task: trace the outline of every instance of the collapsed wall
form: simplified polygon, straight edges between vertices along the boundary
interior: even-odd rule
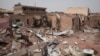
[[[87,22],[89,23],[87,25],[92,28],[96,28],[100,29],[100,15],[98,16],[94,15],[90,15],[92,16],[89,16]],[[91,24],[91,22],[92,22],[92,23]]]
[[[72,25],[73,27],[72,22],[72,17],[70,15],[64,14],[65,15],[61,15],[60,24],[60,31],[63,31],[72,29]]]
[[[58,29],[57,28],[57,20],[56,15],[48,15],[47,18],[48,16],[48,20],[50,27],[54,30]]]
[[[76,15],[62,14],[57,14],[61,17],[58,19],[56,14],[51,14],[53,15],[48,15],[48,20],[51,25],[51,28],[59,31],[72,30],[77,31],[81,30],[81,28],[84,24],[83,20],[84,22],[85,20],[85,16],[80,16],[82,15],[78,16],[80,15]]]

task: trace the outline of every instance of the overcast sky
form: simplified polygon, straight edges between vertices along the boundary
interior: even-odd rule
[[[19,3],[19,2],[24,5],[34,6],[36,3],[36,6],[42,7],[46,7],[48,12],[54,11],[52,12],[57,11],[61,11],[66,12],[67,8],[70,7],[89,7],[92,12],[100,12],[100,5],[99,7],[100,3],[100,0],[0,0],[0,8],[11,9],[13,9],[14,5],[15,4]]]

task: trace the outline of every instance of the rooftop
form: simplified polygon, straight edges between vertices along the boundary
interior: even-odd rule
[[[30,8],[36,8],[47,9],[43,7],[33,6],[21,5],[23,4],[17,3],[19,4],[15,4],[15,6],[20,6]]]

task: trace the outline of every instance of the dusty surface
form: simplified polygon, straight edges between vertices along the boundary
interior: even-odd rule
[[[46,35],[46,36],[50,42],[51,41],[54,39],[56,39],[60,42],[59,43],[56,47],[60,49],[62,53],[64,52],[64,49],[70,45],[73,45],[78,47],[83,50],[84,49],[92,49],[96,51],[96,52],[100,52],[100,47],[99,49],[100,45],[100,44],[95,44],[94,39],[95,41],[95,37],[97,34],[88,33],[78,32],[70,36],[58,36]],[[34,44],[32,46],[20,48],[21,44],[17,42],[15,43],[17,43],[16,47],[18,48],[15,54],[13,55],[17,56],[15,55],[20,56],[26,53],[27,53],[27,49],[29,53],[30,51],[32,55],[35,56],[41,56],[42,53],[41,52],[37,53],[33,51],[37,49],[43,48],[44,45],[45,47],[45,42],[44,42],[37,37],[33,34],[30,38],[29,36],[29,40]],[[66,41],[68,43],[65,44],[62,42]],[[30,34],[28,33],[27,33],[28,35]],[[64,56],[63,54],[61,55]],[[75,43],[76,42],[78,43]]]

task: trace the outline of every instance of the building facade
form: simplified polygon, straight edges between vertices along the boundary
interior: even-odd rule
[[[86,16],[90,15],[89,14],[89,8],[85,7],[70,7],[67,9],[67,13],[70,14],[80,14]]]
[[[40,22],[39,24],[40,20],[41,22],[42,16],[46,15],[46,8],[41,7],[31,6],[22,5],[19,3],[17,4],[15,4],[14,9],[14,15],[11,15],[10,18],[12,21],[12,23],[22,23],[24,25],[22,26],[29,27],[36,27],[40,26]]]
[[[34,18],[35,17],[31,16],[26,15],[28,16],[24,15],[12,15],[11,14],[10,19],[12,22],[12,24],[21,24],[21,26],[29,27],[33,27]]]
[[[18,14],[27,15],[45,15],[46,13],[46,8],[33,6],[28,6],[22,5],[19,3],[17,4],[15,4],[14,9],[14,14]]]
[[[100,15],[92,15],[88,17],[87,21],[87,25],[92,28],[96,28],[100,29]]]

